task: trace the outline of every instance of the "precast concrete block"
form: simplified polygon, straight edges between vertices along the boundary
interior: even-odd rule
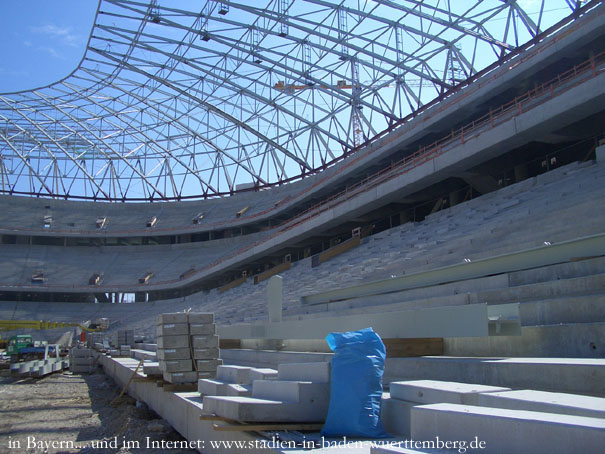
[[[87,357],[92,356],[93,352],[93,350],[88,348],[74,348],[70,351],[70,355],[75,358],[76,357]]]
[[[166,313],[158,315],[156,322],[157,322],[157,325],[171,324],[182,323],[188,323],[188,314],[183,312],[179,313]]]
[[[414,406],[421,405],[418,403],[405,401],[393,398],[387,394],[382,396],[380,417],[387,432],[392,435],[409,437],[411,432],[411,410]]]
[[[163,378],[164,380],[174,384],[181,383],[194,383],[198,381],[198,377],[197,373],[193,371],[179,372],[173,372],[163,371]]]
[[[411,437],[416,440],[434,440],[436,436],[443,440],[476,440],[485,443],[485,448],[480,451],[489,454],[507,454],[515,452],[525,452],[535,454],[568,454],[600,452],[605,444],[605,419],[537,412],[531,411],[490,408],[446,403],[416,406],[412,408]]]
[[[96,363],[96,359],[92,357],[75,357],[71,359],[72,365],[81,366],[91,366],[95,364]]]
[[[192,336],[193,349],[199,349],[218,348],[219,344],[219,336],[215,335],[208,335],[204,336],[200,335],[195,335],[197,336]]]
[[[189,372],[194,370],[192,360],[163,360],[159,362],[159,366],[162,372]]]
[[[231,384],[227,384],[226,390],[224,395],[229,396],[240,396],[251,397],[252,393],[252,385]]]
[[[390,392],[391,398],[396,399],[423,404],[445,403],[477,405],[477,396],[481,393],[486,393],[506,391],[510,391],[510,388],[482,385],[462,383],[431,380],[413,380],[415,381],[392,382],[390,385]]]
[[[214,323],[214,313],[196,313],[190,312],[188,315],[188,322],[193,325],[194,324],[210,324]]]
[[[266,368],[254,368],[250,370],[250,379],[252,383],[256,380],[273,380],[277,379],[278,375],[278,371],[274,369]]]
[[[218,366],[223,364],[221,359],[206,359],[204,360],[197,360],[197,370],[200,372],[216,372]]]
[[[197,375],[197,379],[216,379],[216,372],[214,371],[198,371]]]
[[[142,346],[141,344],[140,349],[148,351],[153,351],[154,353],[157,349],[157,343],[142,343]]]
[[[160,348],[156,351],[157,359],[160,360],[169,360],[190,359],[190,350],[187,346],[187,348],[174,348],[166,349]]]
[[[205,412],[226,418],[240,421],[255,422],[321,422],[325,420],[328,402],[321,406],[316,405],[310,406],[297,403],[293,403],[239,396],[204,396],[203,401]]]
[[[303,381],[307,381],[315,383],[329,383],[331,378],[331,363],[327,362],[312,362],[308,363],[289,363],[279,364],[278,369],[278,380]]]
[[[156,330],[157,337],[164,336],[185,335],[189,334],[189,325],[186,323],[176,323],[174,324],[167,324],[157,325]]]
[[[193,324],[189,326],[189,331],[191,335],[214,335],[216,332],[216,325],[214,324]]]
[[[531,390],[517,390],[513,391],[499,392],[477,395],[477,405],[485,407],[492,407],[516,410],[522,410],[600,418],[605,419],[605,398],[596,397],[572,394],[550,392]]]
[[[178,335],[176,336],[163,336],[157,338],[157,343],[158,349],[170,349],[185,348],[189,348],[189,335]]]
[[[157,358],[157,352],[154,352],[137,349],[133,349],[130,351],[132,359],[133,358],[138,359],[150,360],[155,361]]]
[[[198,392],[203,395],[208,395],[215,396],[226,395],[226,391],[227,383],[219,380],[207,379],[198,379]]]
[[[159,362],[144,362],[143,367],[143,373],[149,376],[150,375],[161,375],[163,371],[161,369],[159,365]]]
[[[220,358],[220,349],[218,348],[194,348],[194,359],[216,359]]]
[[[322,405],[325,400],[329,401],[330,391],[330,383],[317,383],[298,381],[266,380],[255,380],[252,386],[252,397],[263,399],[277,400],[285,402],[289,402],[313,405]]]
[[[43,376],[49,374],[53,372],[53,365],[51,364],[46,364],[48,365],[40,366],[38,367],[37,371],[34,372],[39,376]]]
[[[217,367],[217,375],[218,379],[229,383],[244,384],[250,384],[250,372],[252,368],[248,367],[239,366],[231,365],[222,365]]]
[[[89,374],[93,372],[95,368],[94,367],[86,366],[81,366],[71,365],[70,370],[71,372],[76,373],[84,373]]]
[[[33,370],[38,368],[40,366],[34,366],[30,363],[31,364],[25,363],[27,364],[23,364],[18,367],[18,372],[20,375],[29,373]]]

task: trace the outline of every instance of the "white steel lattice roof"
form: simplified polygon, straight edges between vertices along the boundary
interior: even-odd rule
[[[436,98],[447,96],[453,88],[530,40],[586,3],[567,0],[493,0],[471,1],[437,0],[270,0],[212,1],[177,0],[101,0],[82,63],[68,77],[49,86],[22,92],[0,94],[0,193],[115,201],[144,200],[176,200],[231,194],[244,187],[267,187],[288,182],[326,167]]]

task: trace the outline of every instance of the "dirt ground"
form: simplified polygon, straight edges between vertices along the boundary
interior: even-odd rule
[[[40,453],[59,454],[84,453],[88,454],[99,453],[144,453],[148,454],[165,453],[177,454],[194,453],[194,450],[173,448],[179,444],[166,444],[185,440],[155,413],[130,398],[123,399],[120,405],[114,408],[109,404],[120,392],[112,380],[101,372],[88,375],[80,375],[63,372],[40,378],[0,378],[0,454]],[[147,448],[152,440],[162,442],[171,449]]]

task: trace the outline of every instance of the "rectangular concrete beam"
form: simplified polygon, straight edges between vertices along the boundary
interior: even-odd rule
[[[412,408],[412,438],[418,440],[434,440],[436,436],[444,440],[474,440],[477,436],[479,440],[485,442],[489,453],[503,453],[524,452],[535,454],[570,454],[594,452],[601,452],[605,442],[605,420],[594,418],[528,411],[478,407],[453,404],[433,404]]]
[[[488,393],[506,391],[510,391],[510,388],[482,385],[453,382],[430,380],[414,380],[412,381],[392,382],[390,385],[390,394],[392,398],[412,402],[423,404],[448,403],[459,404],[477,405],[477,396],[481,393]]]
[[[605,398],[563,393],[558,393],[530,390],[514,390],[516,391],[499,392],[477,395],[477,405],[487,407],[491,407],[552,413],[599,418],[605,419]]]

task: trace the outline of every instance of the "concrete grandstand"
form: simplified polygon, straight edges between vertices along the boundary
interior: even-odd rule
[[[68,79],[32,92],[0,94],[0,320],[32,319],[77,322],[109,317],[112,331],[131,328],[142,342],[154,343],[158,314],[188,310],[215,313],[224,364],[277,368],[280,363],[330,360],[327,332],[374,326],[393,354],[387,358],[384,384],[423,379],[536,391],[508,407],[487,398],[463,407],[450,400],[410,401],[395,384],[383,398],[383,419],[390,433],[404,437],[470,437],[474,417],[494,420],[496,429],[477,428],[498,452],[539,452],[527,434],[519,446],[498,434],[520,419],[531,433],[538,417],[543,453],[555,446],[547,441],[553,432],[589,449],[605,439],[603,408],[593,415],[588,402],[576,413],[547,406],[552,393],[580,402],[592,395],[598,407],[605,395],[605,213],[600,204],[605,192],[605,5],[600,1],[560,2],[565,13],[547,25],[514,1],[450,12],[448,21],[439,2],[378,2],[373,8],[326,2],[273,2],[265,7],[223,1],[206,3],[201,12],[163,2],[141,2],[101,0],[85,58]],[[437,47],[402,50],[399,32],[422,37]],[[491,61],[475,62],[469,39],[497,49]],[[120,382],[133,367],[104,364]],[[186,82],[193,70],[202,72],[211,88]],[[276,303],[267,296],[276,274],[283,289]],[[393,31],[392,39],[373,37],[375,22]],[[298,7],[331,17],[303,21]],[[443,27],[443,32],[421,32],[415,20]],[[191,434],[163,414],[184,437],[208,435],[205,428]],[[119,114],[128,103],[141,114],[139,120]],[[251,16],[255,23],[239,39],[232,36]],[[507,17],[514,35],[489,21]],[[436,96],[420,94],[423,84],[434,84]],[[37,334],[52,341],[64,331],[52,330]],[[175,46],[171,52],[151,45],[155,39]],[[276,50],[274,40],[285,40],[293,49]],[[111,111],[102,96],[117,100],[118,109]],[[404,91],[409,104],[405,111],[397,101]],[[225,64],[212,66],[202,62],[211,56]],[[66,130],[73,136],[72,151],[63,139]],[[414,342],[427,346],[424,352],[409,347]],[[143,51],[154,54],[149,62],[141,61]],[[295,111],[297,101],[312,112]],[[384,447],[370,452],[403,452]],[[425,383],[421,387],[434,391],[439,385]],[[35,173],[37,158],[46,171]],[[460,432],[449,430],[451,417]],[[382,50],[368,50],[368,40]],[[417,353],[400,353],[403,345]],[[103,85],[109,74],[116,81]]]

